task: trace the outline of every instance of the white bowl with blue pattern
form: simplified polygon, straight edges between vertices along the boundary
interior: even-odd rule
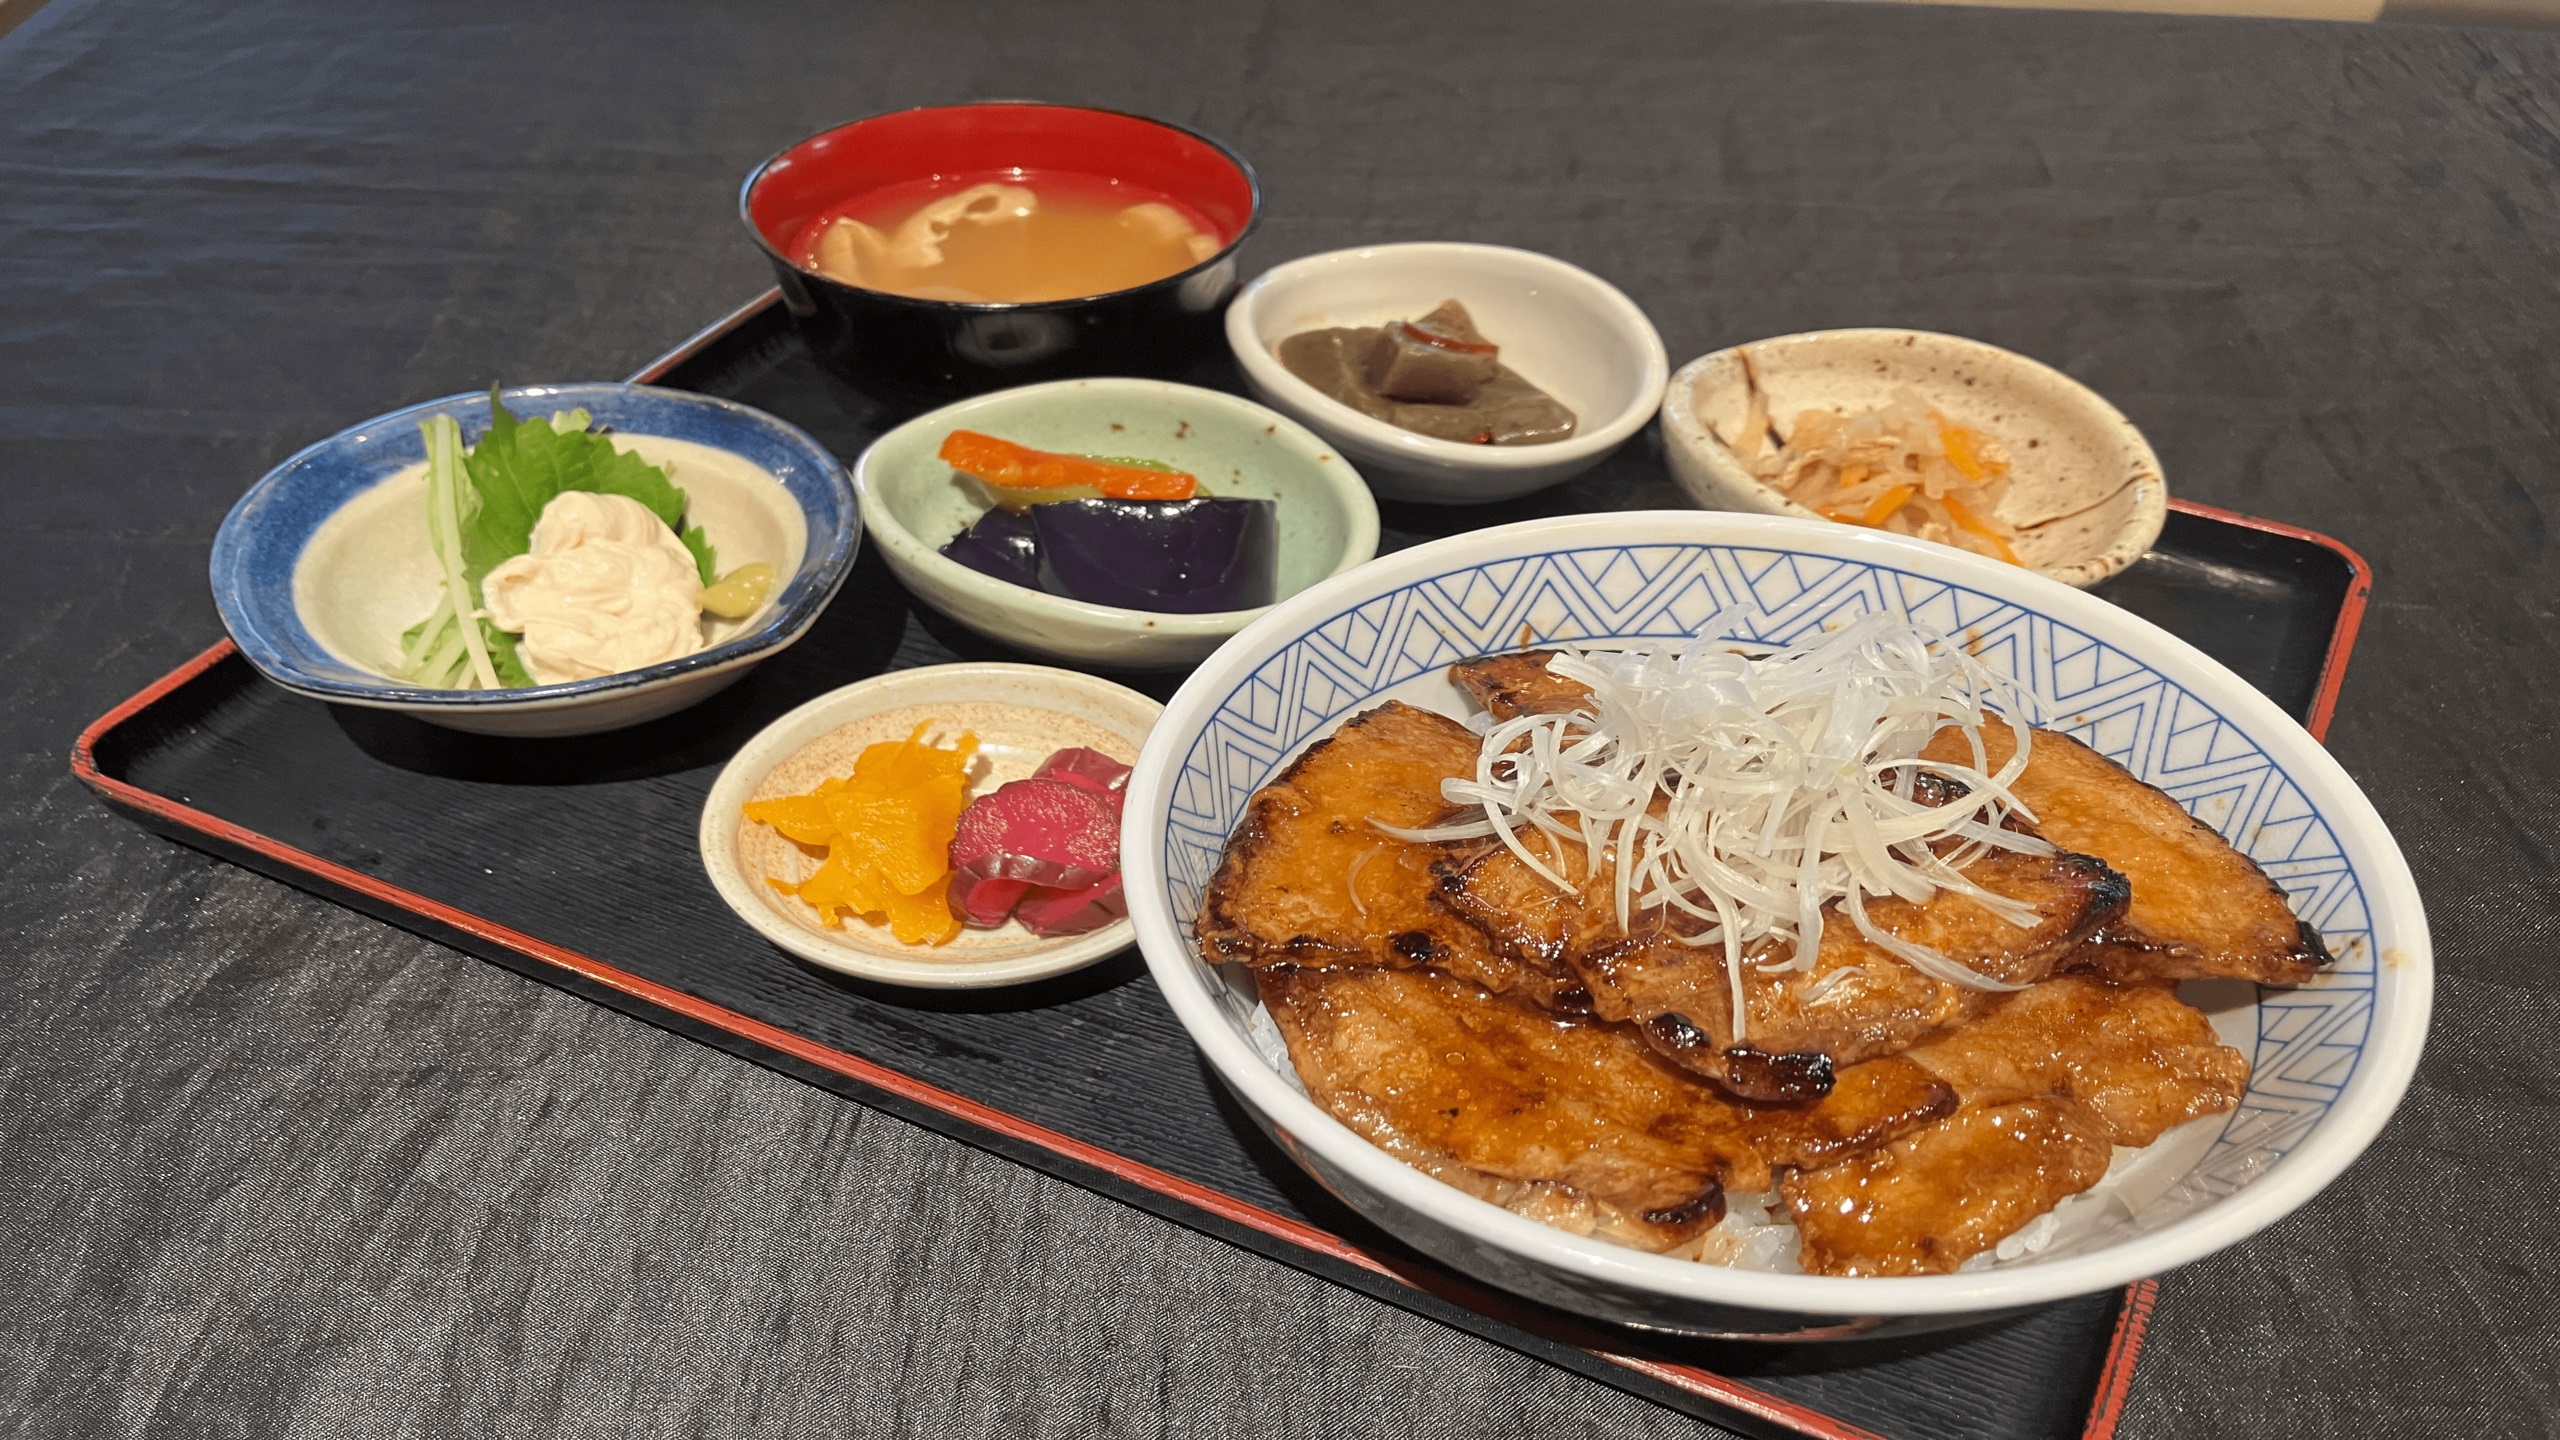
[[[2291,717],[2215,660],[2148,622],[2070,587],[1994,561],[1880,532],[1781,517],[1654,511],[1545,520],[1478,531],[1396,553],[1289,599],[1221,649],[1177,693],[1142,751],[1128,797],[1122,861],[1137,936],[1154,976],[1196,1043],[1253,1117],[1330,1191],[1406,1242],[1483,1281],[1587,1316],[1682,1333],[1769,1339],[1841,1338],[1942,1328],[2150,1277],[2242,1240],[2295,1209],[2342,1173],[2390,1117],[2419,1059],[2431,998],[2431,949],[2421,901],[2397,845],[2357,785]],[[2224,982],[2190,993],[2255,1066],[2238,1109],[2173,1132],[2141,1157],[2138,1171],[2041,1253],[1940,1277],[1844,1278],[1726,1268],[1657,1256],[1544,1226],[1453,1189],[1389,1156],[1325,1113],[1255,1041],[1250,976],[1201,959],[1190,922],[1246,800],[1302,749],[1352,715],[1391,698],[1461,716],[1468,708],[1444,674],[1450,661],[1539,641],[1683,637],[1736,604],[1757,610],[1752,638],[1782,641],[1892,604],[1953,635],[2044,701],[2049,718],[2210,821],[2274,876],[2338,958],[2314,983],[2292,990]]]
[[[645,459],[676,462],[676,477],[726,570],[758,559],[775,566],[778,581],[765,606],[741,621],[712,623],[704,649],[672,661],[591,679],[499,691],[440,690],[391,679],[399,630],[425,616],[435,599],[423,509],[423,419],[449,414],[473,444],[491,420],[486,392],[446,397],[375,418],[311,446],[275,467],[233,506],[216,536],[209,568],[218,611],[243,656],[277,685],[324,701],[400,711],[454,729],[513,736],[583,735],[641,723],[703,700],[803,635],[841,586],[855,558],[862,531],[849,477],[839,459],[806,432],[753,408],[693,393],[623,382],[512,387],[502,393],[509,412],[527,420],[579,407]],[[401,487],[419,488],[414,507]]]

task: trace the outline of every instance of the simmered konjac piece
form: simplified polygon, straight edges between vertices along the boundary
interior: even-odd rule
[[[1543,743],[1542,767],[1594,737],[1623,746],[1641,694],[1612,713],[1587,682],[1652,684],[1645,668],[1551,670],[1552,651],[1462,661],[1450,677],[1493,716],[1490,734],[1393,702],[1352,718],[1254,797],[1204,900],[1198,929],[1207,954],[1253,964],[1309,1093],[1367,1137],[1430,1174],[1548,1223],[1654,1250],[1730,1260],[1745,1243],[1712,1223],[1722,1194],[1776,1191],[1812,1274],[1885,1275],[1951,1271],[2104,1177],[2116,1145],[2147,1146],[2178,1125],[2233,1109],[2247,1086],[2250,1063],[2154,974],[2304,975],[2318,945],[2256,868],[2164,796],[2066,737],[2039,731],[2022,774],[2006,775],[2013,736],[1996,717],[1980,728],[1989,758],[1979,769],[1960,729],[1876,732],[1894,758],[1868,764],[1892,792],[1839,793],[1825,804],[1868,805],[1921,873],[1939,863],[1934,894],[1864,893],[1859,924],[1831,897],[1810,956],[1795,957],[1791,929],[1767,929],[1734,966],[1699,914],[1618,879],[1626,849],[1587,853],[1584,809],[1614,803],[1616,824],[1658,846],[1682,820],[1670,778],[1648,807],[1622,799],[1514,812],[1515,846],[1486,831],[1511,757]],[[1684,752],[1688,770],[1725,763],[1716,743]]]

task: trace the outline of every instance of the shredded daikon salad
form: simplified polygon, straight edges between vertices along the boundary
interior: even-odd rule
[[[2036,706],[2030,697],[1938,632],[1896,615],[1876,615],[1785,647],[1743,640],[1702,639],[1618,648],[1560,648],[1548,670],[1589,686],[1593,703],[1570,714],[1525,714],[1487,728],[1474,777],[1444,781],[1444,798],[1481,813],[1426,830],[1378,827],[1405,840],[1443,841],[1494,836],[1558,890],[1581,895],[1588,876],[1565,873],[1567,848],[1528,843],[1539,831],[1581,845],[1590,865],[1609,872],[1620,930],[1638,913],[1661,911],[1684,943],[1721,947],[1732,987],[1735,1039],[1744,1038],[1743,967],[1773,974],[1811,969],[1831,905],[1871,943],[1935,979],[1984,990],[2017,989],[1872,923],[1866,904],[1888,894],[1921,904],[1944,889],[1968,896],[2019,926],[2035,924],[2033,909],[1978,887],[1961,872],[1990,849],[2050,855],[2050,843],[2002,824],[2028,812],[2009,789],[2027,765]],[[1979,730],[1987,713],[2000,713],[2019,738],[2013,757],[1991,773]],[[1950,724],[1971,742],[1971,765],[1919,759],[1923,746]],[[1922,792],[1923,772],[1957,783],[1963,793],[1938,805]]]
[[[1759,480],[1828,519],[1915,536],[2020,565],[2013,543],[2020,533],[1996,513],[2007,492],[2012,460],[1996,438],[1948,419],[1906,388],[1896,390],[1886,405],[1846,415],[1817,410],[1801,411],[1783,439],[1778,436],[1767,401],[1746,361],[1751,406],[1729,447]]]

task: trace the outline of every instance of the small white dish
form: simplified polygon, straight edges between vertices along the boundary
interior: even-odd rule
[[[965,929],[945,946],[908,945],[857,918],[828,930],[810,905],[765,883],[767,877],[803,880],[819,863],[772,828],[744,818],[746,802],[808,792],[824,779],[850,774],[856,757],[867,744],[906,739],[920,722],[937,721],[928,737],[945,745],[966,729],[979,741],[970,794],[974,798],[1031,772],[1055,750],[1081,745],[1132,763],[1163,707],[1145,695],[1091,676],[1038,665],[967,663],[893,671],[827,693],[778,718],[751,740],[726,764],[705,802],[697,837],[705,869],[724,902],[764,938],[812,964],[868,980],[935,989],[989,988],[1047,978],[1086,967],[1133,944],[1132,924],[1125,918],[1086,934],[1052,938],[1034,936],[1013,920],[994,930]]]
[[[1196,664],[1268,608],[1189,614],[1136,610],[1073,600],[995,579],[941,555],[941,548],[983,514],[985,503],[936,455],[946,435],[967,428],[1043,450],[1156,459],[1194,473],[1211,494],[1276,501],[1279,527],[1279,600],[1375,557],[1379,533],[1376,505],[1359,474],[1334,448],[1290,419],[1240,397],[1159,380],[1104,378],[1050,382],[983,395],[926,413],[881,436],[856,462],[853,482],[865,528],[907,590],[938,611],[1001,643],[1067,662],[1137,669],[1174,669]]]
[[[832,453],[797,427],[732,401],[627,382],[510,387],[502,400],[522,420],[582,407],[626,449],[668,465],[725,568],[758,561],[775,566],[779,581],[769,602],[745,620],[707,625],[704,649],[678,659],[586,680],[490,691],[432,688],[393,678],[402,631],[433,609],[441,584],[426,536],[423,419],[449,415],[474,444],[492,419],[488,393],[456,395],[375,418],[307,448],[276,467],[233,505],[215,538],[208,568],[218,611],[241,653],[271,681],[326,702],[398,711],[451,729],[514,737],[583,735],[638,724],[704,700],[798,639],[830,602],[852,565],[861,535],[850,481]]]
[[[1534,252],[1483,244],[1420,241],[1337,251],[1287,262],[1247,284],[1228,309],[1225,333],[1250,387],[1259,398],[1324,435],[1359,465],[1380,497],[1433,504],[1476,504],[1511,499],[1565,481],[1595,465],[1643,427],[1661,403],[1669,367],[1662,340],[1643,312],[1618,289],[1577,266]],[[1576,434],[1560,442],[1516,446],[1469,445],[1415,434],[1358,412],[1293,375],[1280,363],[1275,348],[1288,337],[1312,329],[1371,326],[1420,315],[1452,297],[1464,303],[1483,334],[1500,346],[1501,361],[1575,412]]]
[[[1661,410],[1666,459],[1681,488],[1703,508],[1824,519],[1755,477],[1720,437],[1739,435],[1750,402],[1744,355],[1782,433],[1806,409],[1848,414],[1886,404],[1904,388],[1949,418],[1999,439],[2012,457],[2009,493],[1997,513],[2022,532],[2014,547],[2028,569],[2083,589],[2109,578],[2146,554],[2165,523],[2167,491],[2156,454],[2131,421],[2088,387],[2037,360],[1983,342],[1930,332],[1865,327],[1794,334],[1715,351],[1682,367],[1667,387]]]

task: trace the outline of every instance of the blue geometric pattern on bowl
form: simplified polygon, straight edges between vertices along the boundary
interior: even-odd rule
[[[2045,702],[2048,726],[2068,732],[2171,795],[2260,864],[2329,943],[2337,963],[2315,983],[2298,989],[2259,988],[2253,1079],[2209,1152],[2170,1190],[2142,1208],[2145,1229],[2239,1189],[2299,1143],[2331,1107],[2357,1066],[2373,1016],[2376,952],[2361,886],[2328,823],[2271,760],[2209,704],[2115,648],[2011,602],[1890,567],[1798,552],[1679,544],[1563,550],[1448,571],[1338,613],[1266,662],[1224,699],[1187,754],[1174,785],[1163,859],[1174,909],[1185,931],[1247,799],[1302,747],[1390,690],[1467,657],[1542,642],[1684,637],[1736,607],[1752,613],[1739,637],[1780,643],[1892,608],[1961,640],[1984,662]]]
[[[620,383],[578,383],[508,388],[502,395],[511,412],[525,418],[583,406],[606,429],[689,441],[736,454],[772,474],[801,506],[808,537],[799,569],[777,590],[764,623],[701,652],[644,669],[562,684],[486,692],[433,689],[402,684],[343,662],[311,636],[294,601],[294,569],[314,533],[349,500],[425,458],[420,422],[439,413],[456,418],[466,445],[477,441],[491,421],[487,392],[450,396],[387,414],[314,444],[279,465],[238,500],[217,533],[209,567],[218,610],[239,648],[258,669],[289,688],[327,698],[415,702],[458,707],[514,706],[529,700],[604,694],[710,669],[796,639],[825,607],[851,568],[861,533],[850,480],[838,459],[805,431],[749,407],[698,394]]]

